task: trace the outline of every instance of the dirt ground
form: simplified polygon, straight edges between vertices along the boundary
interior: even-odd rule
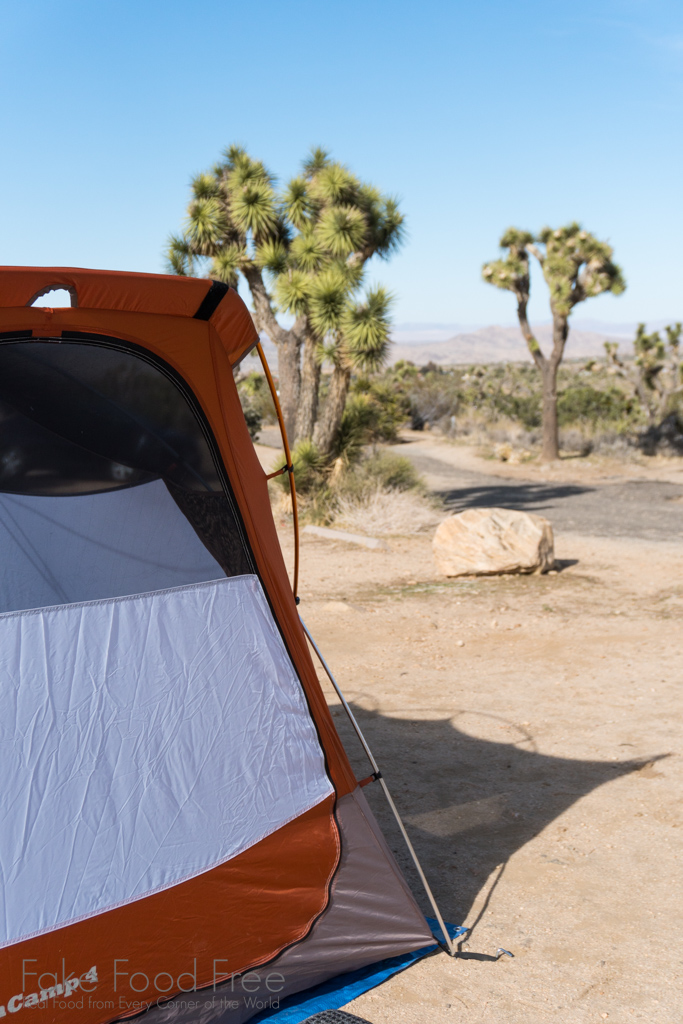
[[[683,542],[560,532],[555,534],[559,570],[555,575],[446,580],[436,575],[429,536],[389,539],[389,551],[375,551],[305,535],[302,540],[301,613],[353,705],[398,804],[446,919],[471,929],[457,960],[439,952],[345,1007],[373,1024],[430,1024],[453,1021],[523,1024],[642,1021],[677,1024],[683,1019],[681,909],[681,854],[683,797],[680,720],[683,670]],[[420,887],[376,786],[365,789],[416,894]],[[361,777],[369,772],[338,708],[334,710]],[[529,480],[537,470],[503,465],[498,476]],[[280,536],[288,561],[293,553],[290,532],[283,523]],[[598,488],[613,474],[602,465],[590,480]],[[454,470],[484,471],[476,459],[464,465],[454,456]],[[679,465],[668,463],[669,481],[683,481]],[[553,472],[564,480],[578,469],[565,466]],[[499,946],[515,956],[494,959]],[[621,477],[633,479],[632,466]]]

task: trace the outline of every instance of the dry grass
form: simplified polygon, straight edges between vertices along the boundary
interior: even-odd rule
[[[333,522],[335,526],[368,535],[395,535],[404,536],[416,534],[435,528],[444,517],[444,513],[437,508],[432,501],[418,492],[383,488],[379,485],[374,491],[358,496],[341,496],[337,499]]]
[[[290,493],[274,487],[269,487],[270,492],[271,506],[275,520],[278,521],[292,516],[292,501]],[[298,506],[303,505],[300,497],[298,501]]]

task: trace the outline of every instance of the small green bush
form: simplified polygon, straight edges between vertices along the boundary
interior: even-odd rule
[[[354,428],[363,433],[364,443],[389,442],[396,439],[398,430],[410,417],[410,404],[407,396],[388,379],[372,378],[362,376],[355,379],[352,383],[344,415],[347,422],[347,429]]]
[[[634,400],[615,386],[602,390],[587,384],[572,384],[561,391],[558,397],[558,424],[562,426],[579,423],[595,423],[599,421],[611,423],[622,420],[633,413]]]
[[[329,473],[329,465],[310,439],[298,443],[292,451],[292,462],[297,493],[303,496],[314,494],[326,486]],[[273,479],[275,485],[289,492],[289,475],[286,471]],[[286,464],[283,455],[274,468],[281,468]]]
[[[541,426],[542,418],[541,394],[512,394],[500,393],[493,398],[493,408],[503,416],[519,422],[528,430],[534,430]]]
[[[350,462],[341,456],[334,459],[325,459],[309,440],[296,445],[292,452],[296,490],[299,497],[302,517],[317,523],[329,523],[334,516],[340,498],[359,500],[376,495],[378,491],[392,491],[424,493],[425,487],[419,475],[409,460],[386,451],[376,451],[366,455],[362,452],[355,461]],[[287,493],[289,489],[288,474],[284,473],[272,480],[275,487]]]

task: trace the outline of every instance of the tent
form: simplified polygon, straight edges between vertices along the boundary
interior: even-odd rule
[[[374,819],[342,746],[318,680],[278,543],[266,486],[240,407],[232,370],[259,341],[249,313],[234,289],[210,280],[80,270],[4,268],[0,281],[0,1019],[98,1024],[143,1013],[146,1021],[241,1024],[273,1000],[384,958],[424,947],[433,937]],[[72,306],[54,309],[32,304],[51,289],[68,289]]]

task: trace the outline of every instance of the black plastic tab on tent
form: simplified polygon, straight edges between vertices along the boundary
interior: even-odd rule
[[[366,786],[375,781],[378,781],[383,778],[382,772],[378,770],[362,780],[358,784],[361,788]]]
[[[210,288],[202,301],[193,318],[201,320],[208,321],[211,317],[225,295],[229,290],[229,285],[219,281],[212,281]]]

